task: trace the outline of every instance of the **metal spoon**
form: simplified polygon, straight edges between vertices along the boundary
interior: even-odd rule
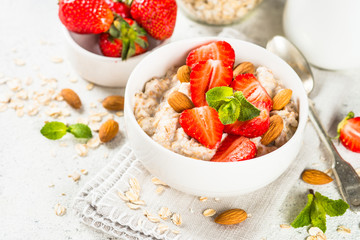
[[[309,117],[324,144],[330,152],[332,156],[332,168],[343,199],[350,205],[350,209],[358,213],[360,212],[360,179],[353,167],[340,156],[335,147],[331,139],[323,127],[316,112],[313,101],[309,98]],[[276,36],[267,42],[266,49],[279,56],[289,64],[299,76],[308,95],[312,91],[314,84],[314,78],[310,67],[306,59],[296,47],[292,43],[282,36]]]

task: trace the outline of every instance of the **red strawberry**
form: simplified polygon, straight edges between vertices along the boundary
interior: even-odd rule
[[[175,27],[177,12],[177,7],[176,0],[133,0],[131,6],[131,14],[134,20],[138,22],[140,26],[141,26],[146,30],[148,34],[154,38],[159,40],[163,40],[171,37],[173,33]]]
[[[180,125],[184,130],[187,135],[194,138],[206,147],[212,149],[216,148],[218,144],[221,140],[223,131],[223,124],[220,122],[218,114],[216,110],[208,106],[204,106],[185,110],[181,113],[179,120]]]
[[[222,61],[209,59],[210,60],[199,62],[192,70],[190,76],[190,83],[191,97],[194,105],[198,107],[207,105],[205,93],[210,89],[215,87],[224,86],[229,86],[232,80],[233,72],[232,68],[229,66],[225,66]]]
[[[138,26],[134,20],[130,19],[126,19],[119,18],[114,21],[109,33],[101,33],[99,40],[99,45],[103,55],[110,57],[121,57],[123,61],[132,56],[138,55],[146,51],[148,46],[148,40],[145,31]]]
[[[212,159],[209,161],[218,162],[235,162],[249,159],[254,158],[257,152],[257,150],[256,146],[252,141],[245,137],[241,136],[231,135],[229,134],[222,142],[216,152]]]
[[[236,135],[241,135],[250,138],[258,137],[262,135],[268,130],[270,123],[269,116],[269,112],[267,109],[267,104],[266,102],[259,101],[252,104],[261,110],[261,111],[259,116],[247,121],[236,121],[235,123],[226,125],[224,127],[224,132]]]
[[[339,139],[343,145],[345,147],[350,150],[354,152],[360,153],[360,117],[354,117],[354,113],[350,112],[345,119],[340,122],[338,126],[338,129]]]
[[[243,92],[244,95],[246,99],[250,102],[254,104],[256,102],[261,101],[265,102],[267,111],[271,111],[272,109],[272,105],[273,105],[271,97],[269,96],[267,92],[253,74],[247,73],[249,74],[241,74],[237,76],[231,84],[231,86],[234,90]]]
[[[201,46],[194,49],[188,54],[186,61],[186,65],[187,65],[192,68],[199,62],[209,60],[207,59],[221,60],[225,63],[223,64],[232,68],[235,60],[235,53],[233,49],[230,44],[224,41],[216,41]]]
[[[105,32],[109,29],[112,23],[114,18],[112,13],[110,9],[104,0],[59,0],[59,10],[58,14],[61,21],[65,26],[69,30],[74,32],[87,34],[90,33],[96,34],[100,33]]]
[[[113,13],[118,15],[124,18],[131,18],[130,9],[131,8],[127,5],[125,3],[114,0],[105,0],[105,1]]]

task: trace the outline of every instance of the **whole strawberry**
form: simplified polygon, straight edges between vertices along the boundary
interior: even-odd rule
[[[132,56],[138,55],[146,51],[148,47],[148,41],[145,30],[139,27],[137,23],[131,19],[125,18],[126,19],[117,18],[114,22],[109,31],[109,33],[101,33],[99,40],[99,45],[103,55],[110,57],[121,57],[123,61]]]
[[[114,14],[120,16],[124,18],[131,18],[130,9],[130,7],[124,3],[119,1],[120,0],[105,0],[105,1],[111,10]]]
[[[175,0],[133,0],[131,6],[131,14],[134,20],[146,30],[148,34],[154,38],[159,40],[163,40],[171,37],[173,33],[175,27],[177,12],[177,5]]]
[[[96,34],[100,33],[105,32],[109,29],[113,21],[114,17],[109,7],[104,0],[59,0],[59,10],[58,14],[61,21],[65,26],[69,30],[78,33],[86,34],[91,33]]]
[[[360,117],[354,117],[354,114],[355,113],[351,112],[339,123],[338,128],[338,136],[341,143],[348,149],[354,152],[360,153]]]

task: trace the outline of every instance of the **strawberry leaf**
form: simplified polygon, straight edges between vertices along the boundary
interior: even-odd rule
[[[308,201],[306,205],[302,211],[300,212],[296,218],[291,224],[292,227],[297,228],[309,225],[311,224],[310,212],[311,206],[313,202],[314,196],[313,194],[308,194],[307,197],[308,197]]]
[[[343,215],[349,207],[349,205],[341,199],[337,200],[333,200],[328,198],[328,197],[322,195],[318,192],[316,192],[315,195],[316,198],[323,207],[325,210],[327,215],[331,216],[329,217],[339,216]]]
[[[75,136],[77,138],[91,138],[92,136],[92,134],[90,128],[86,125],[81,123],[77,123],[77,124],[70,125],[67,130],[69,132]]]
[[[320,200],[315,197],[315,199],[312,205],[311,204],[310,213],[311,223],[313,227],[317,227],[321,229],[324,232],[326,232],[326,211],[323,207]]]

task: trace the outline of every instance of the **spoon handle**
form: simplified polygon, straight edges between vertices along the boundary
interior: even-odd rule
[[[309,117],[313,124],[320,137],[327,148],[330,152],[333,158],[333,162],[332,166],[334,174],[342,196],[345,201],[350,205],[350,209],[356,212],[360,212],[360,178],[352,166],[341,157],[335,147],[331,139],[323,128],[321,123],[318,117],[313,103],[311,99],[309,99]]]

